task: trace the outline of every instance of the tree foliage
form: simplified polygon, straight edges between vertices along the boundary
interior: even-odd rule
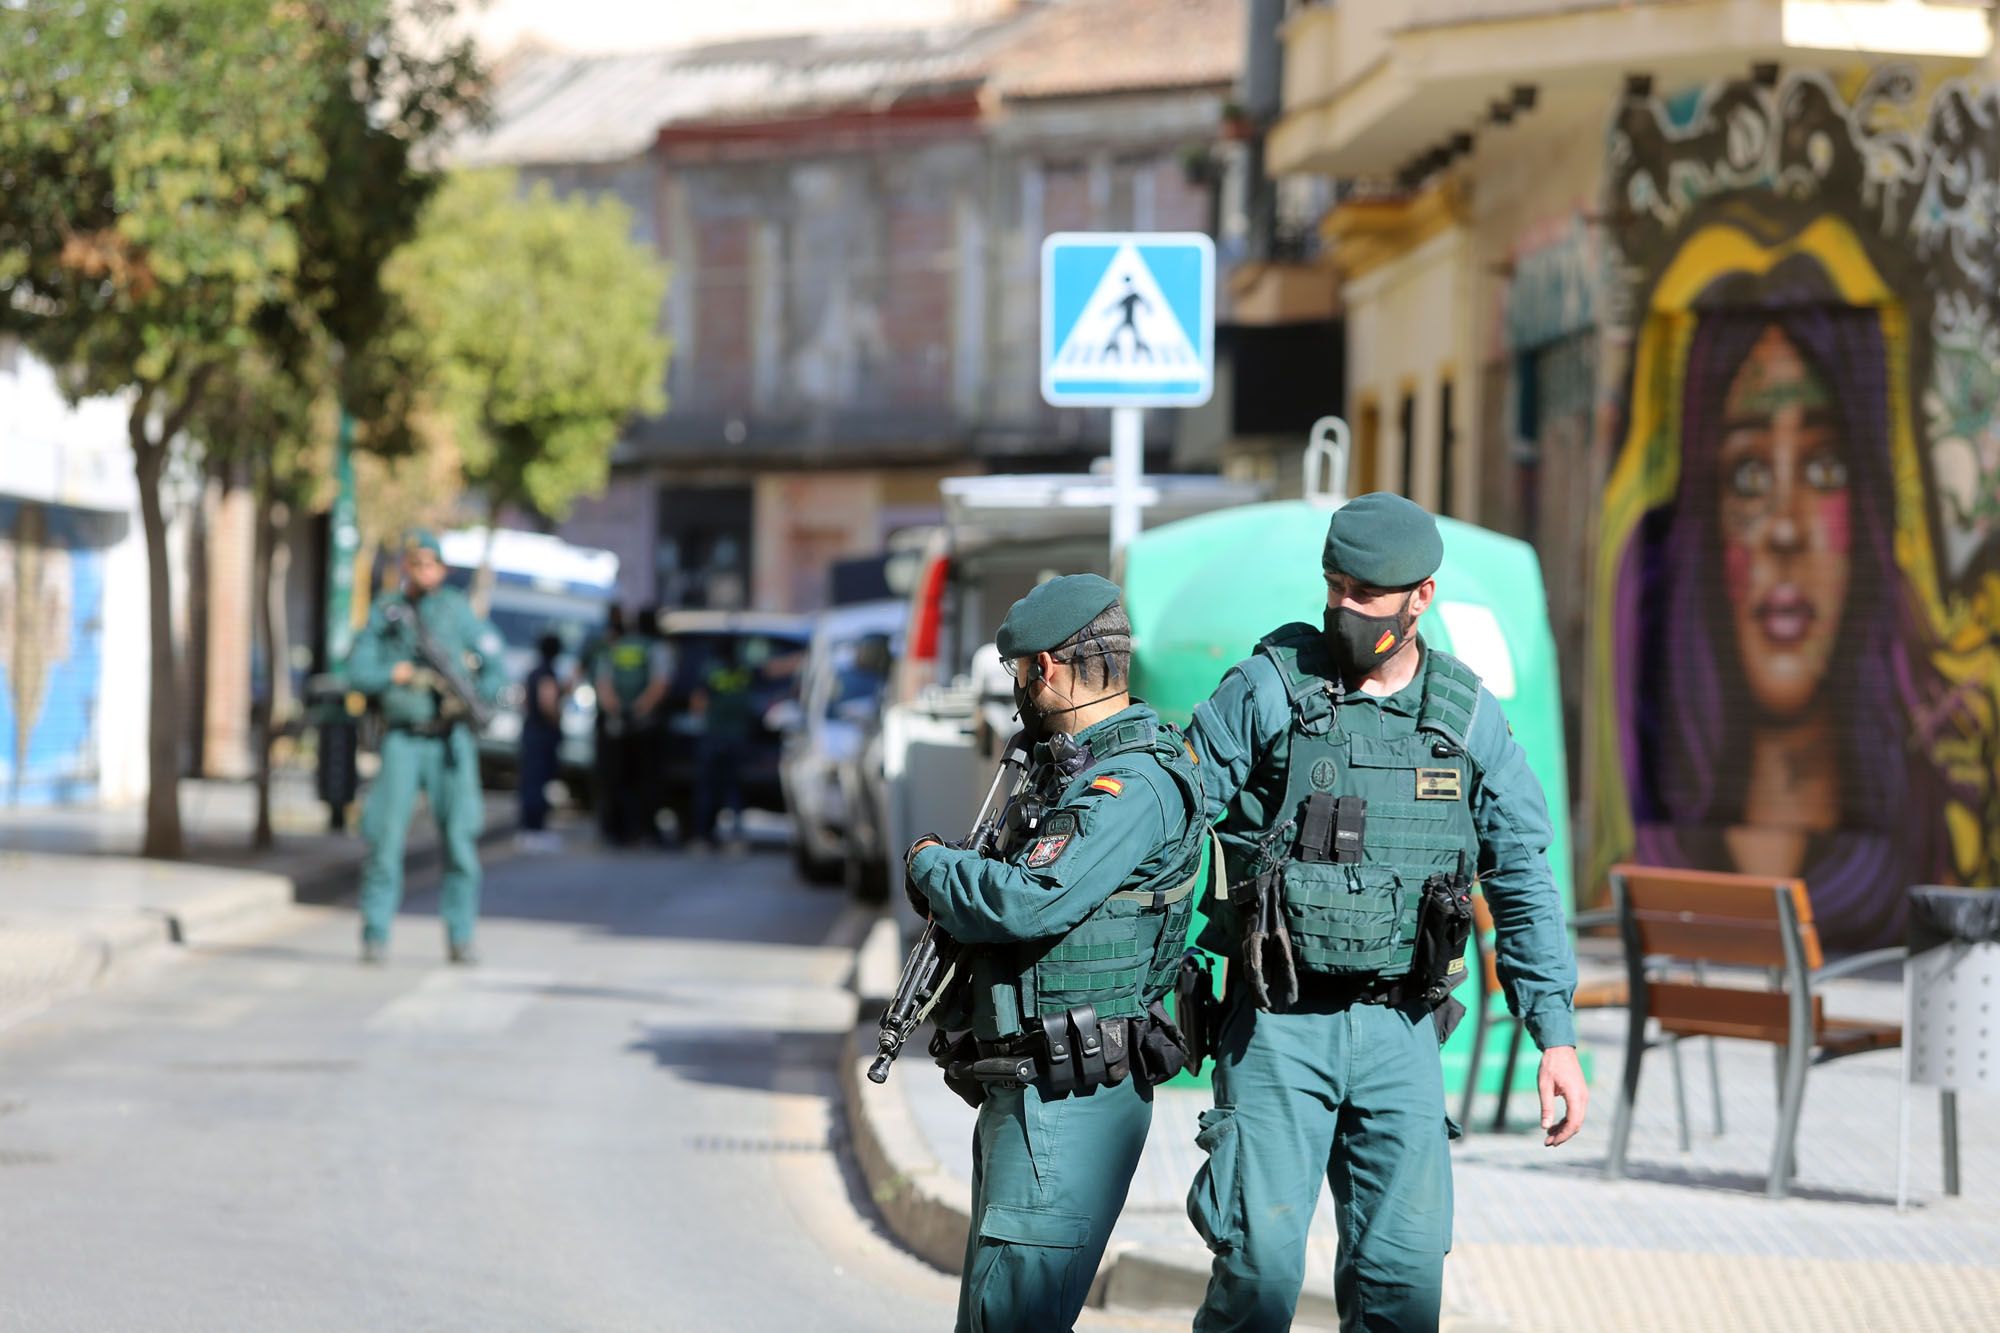
[[[618,432],[635,413],[663,411],[668,341],[657,329],[668,273],[652,252],[631,238],[631,214],[614,199],[559,198],[544,182],[523,193],[511,171],[457,173],[439,190],[413,241],[388,264],[388,288],[410,311],[410,334],[434,369],[430,378],[471,484],[484,492],[494,512],[512,503],[560,518],[579,494],[602,489]]]
[[[272,440],[242,415],[290,414],[312,398],[327,347],[385,325],[391,306],[378,278],[383,258],[407,235],[427,192],[417,153],[424,139],[467,110],[475,77],[470,48],[434,38],[451,6],[438,0],[9,0],[0,5],[0,331],[12,331],[55,367],[73,397],[125,392],[147,545],[153,665],[146,852],[178,855],[178,699],[161,480],[171,453],[218,375],[234,379],[220,406],[240,409],[233,434],[214,412],[206,423],[216,448],[250,449]]]

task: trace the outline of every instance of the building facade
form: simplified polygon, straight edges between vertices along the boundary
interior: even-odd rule
[[[1343,279],[1359,484],[1392,487],[1450,513],[1529,538],[1540,551],[1563,662],[1587,886],[1618,858],[1805,876],[1824,935],[1839,948],[1900,939],[1903,886],[1924,882],[1994,883],[2000,874],[2000,353],[1993,200],[2000,126],[1987,6],[1914,0],[1746,0],[1582,6],[1543,0],[1300,5],[1286,30],[1286,113],[1272,139],[1272,170],[1339,178],[1347,195],[1323,227]]]
[[[49,368],[6,338],[0,338],[0,572],[0,804],[15,806],[137,800],[146,788],[146,705],[149,671],[146,558],[122,402],[94,399],[74,407],[66,403]]]
[[[985,7],[975,20],[893,31],[803,34],[607,58],[529,52],[502,69],[495,127],[461,154],[466,164],[507,164],[562,188],[613,191],[633,208],[639,235],[673,266],[663,321],[674,342],[665,415],[635,424],[618,447],[606,493],[581,502],[561,530],[570,540],[619,552],[622,596],[633,603],[808,610],[827,604],[833,565],[879,552],[896,533],[937,520],[940,478],[982,471],[1082,470],[1108,448],[1107,414],[1049,410],[1038,398],[1039,258],[1043,237],[1059,230],[1217,229],[1216,184],[1205,172],[1241,62],[1242,0],[1075,0]],[[1156,413],[1147,430],[1150,466],[1172,462],[1178,421]]]

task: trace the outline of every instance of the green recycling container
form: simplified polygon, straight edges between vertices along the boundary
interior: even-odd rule
[[[1289,621],[1319,622],[1326,600],[1319,560],[1331,509],[1304,500],[1241,506],[1168,524],[1140,535],[1126,550],[1123,589],[1134,632],[1133,690],[1170,721],[1183,725],[1229,667],[1250,655],[1261,636]],[[1445,549],[1436,600],[1420,624],[1425,641],[1466,660],[1496,696],[1545,791],[1554,825],[1550,864],[1566,910],[1574,901],[1564,734],[1559,676],[1538,557],[1529,544],[1457,520],[1439,519]],[[1456,1109],[1470,1058],[1474,1025],[1463,1023],[1445,1048],[1447,1103]],[[1481,1074],[1482,1091],[1497,1092],[1510,1021],[1492,1029]],[[1533,1115],[1536,1062],[1524,1058],[1516,1075],[1519,1105]],[[1470,1007],[1477,970],[1459,993]],[[1206,919],[1197,911],[1195,932]]]

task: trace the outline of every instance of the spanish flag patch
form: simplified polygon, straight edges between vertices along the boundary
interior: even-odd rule
[[[1122,781],[1107,775],[1094,779],[1089,785],[1088,790],[1105,792],[1115,797],[1122,794],[1123,786]]]

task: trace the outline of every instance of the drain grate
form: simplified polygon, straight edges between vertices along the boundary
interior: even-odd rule
[[[709,1135],[697,1136],[688,1141],[695,1152],[706,1154],[782,1155],[832,1153],[844,1145],[844,1133],[834,1132],[820,1138],[783,1138],[763,1136],[729,1136]]]
[[[316,1060],[301,1059],[297,1060],[253,1060],[168,1063],[165,1068],[173,1072],[207,1074],[327,1074],[347,1072],[358,1067],[358,1061],[347,1059]]]
[[[18,1166],[51,1165],[57,1161],[54,1155],[42,1151],[0,1149],[0,1168]]]

